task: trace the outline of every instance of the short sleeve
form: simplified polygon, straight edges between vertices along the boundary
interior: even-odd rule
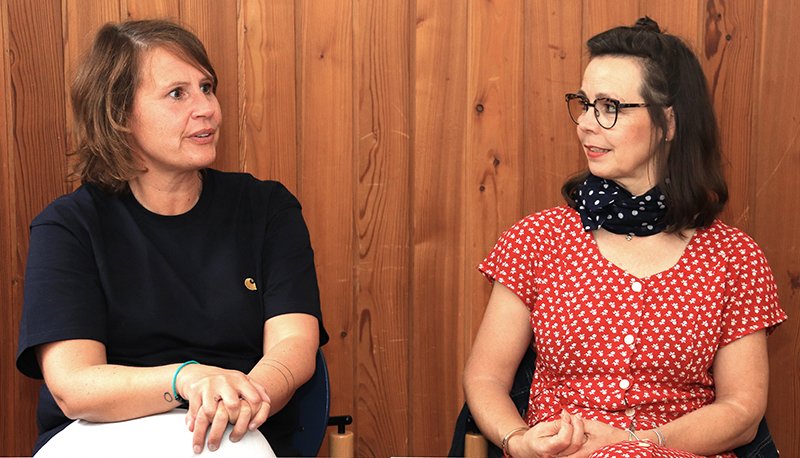
[[[300,203],[283,185],[277,184],[270,197],[268,218],[264,241],[263,264],[262,268],[266,285],[263,298],[265,306],[265,320],[285,313],[306,313],[317,317],[320,322],[320,331],[321,345],[327,341],[328,337],[323,328],[318,285],[314,262],[314,255],[307,227],[302,215]]]
[[[106,326],[105,301],[88,238],[84,240],[73,225],[60,223],[46,217],[58,215],[51,207],[31,224],[29,252],[25,276],[24,301],[17,355],[17,367],[25,375],[36,378],[43,378],[35,354],[34,348],[40,344],[69,339],[89,339],[106,342]]]
[[[500,283],[515,293],[530,310],[532,308],[537,296],[536,279],[537,258],[540,256],[542,240],[540,230],[540,218],[529,216],[513,225],[501,235],[493,248],[487,256],[478,266],[479,271],[490,281]]]
[[[722,332],[720,345],[725,345],[739,338],[765,328],[769,333],[788,317],[778,303],[777,287],[772,273],[764,254],[754,241],[742,233],[732,241],[729,263],[730,270],[726,283],[727,294],[723,312]]]

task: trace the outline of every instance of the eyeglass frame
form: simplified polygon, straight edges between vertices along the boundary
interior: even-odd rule
[[[580,99],[584,101],[583,105],[587,108],[583,113],[588,112],[588,107],[592,107],[594,112],[596,121],[599,126],[607,130],[611,129],[615,126],[618,119],[619,110],[622,108],[630,108],[647,107],[651,105],[647,103],[623,103],[616,99],[605,97],[596,98],[593,102],[589,102],[589,100],[585,95],[577,93],[567,93],[565,96],[565,101],[567,105],[567,109],[570,119],[577,125],[579,125],[579,121],[574,117],[569,108],[569,104],[572,99]],[[615,107],[614,120],[608,128],[599,121],[600,113],[596,105],[598,101],[604,101],[609,102]]]

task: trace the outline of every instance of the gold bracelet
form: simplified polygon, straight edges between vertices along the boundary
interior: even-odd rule
[[[503,438],[501,442],[501,447],[506,458],[513,458],[508,449],[508,443],[511,437],[516,434],[520,432],[529,430],[529,426],[524,426],[522,427],[518,427],[508,432]]]

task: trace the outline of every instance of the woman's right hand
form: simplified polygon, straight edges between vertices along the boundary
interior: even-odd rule
[[[193,364],[182,369],[176,381],[176,388],[181,396],[189,402],[189,409],[186,420],[188,428],[193,432],[193,446],[196,453],[201,452],[205,443],[212,452],[218,448],[228,423],[234,425],[230,437],[231,441],[236,442],[249,430],[254,430],[266,421],[270,412],[270,400],[264,387],[246,375],[238,371],[197,364]]]
[[[528,430],[524,435],[511,437],[508,446],[512,456],[517,457],[551,458],[570,455],[578,451],[586,441],[586,437],[584,433],[584,421],[580,415],[572,415],[563,410],[560,420],[539,423]]]

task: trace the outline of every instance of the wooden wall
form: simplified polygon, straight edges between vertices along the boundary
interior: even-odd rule
[[[792,0],[163,0],[0,0],[0,247],[0,352],[0,455],[28,454],[34,435],[35,382],[22,378],[13,367],[30,220],[51,200],[73,188],[66,180],[70,117],[66,95],[75,64],[99,24],[127,18],[173,17],[190,26],[206,43],[222,82],[218,91],[225,117],[217,167],[283,181],[302,201],[316,251],[325,320],[332,339],[325,349],[332,378],[332,414],[353,413],[357,456],[442,455],[448,450],[454,419],[463,400],[459,378],[490,289],[474,268],[504,228],[528,213],[561,203],[558,190],[564,177],[583,166],[574,131],[565,111],[563,93],[579,88],[585,57],[583,42],[592,34],[647,14],[687,40],[697,51],[707,72],[722,130],[732,197],[725,219],[752,234],[765,250],[778,280],[781,300],[792,319],[770,338],[772,376],[768,419],[784,456],[800,456],[800,324],[800,200],[796,195],[800,170],[800,92],[798,59],[800,6]]]

